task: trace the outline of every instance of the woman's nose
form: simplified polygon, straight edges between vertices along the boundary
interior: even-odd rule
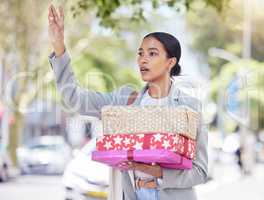
[[[144,64],[148,62],[148,60],[147,56],[142,56],[139,58],[139,62],[142,64]]]

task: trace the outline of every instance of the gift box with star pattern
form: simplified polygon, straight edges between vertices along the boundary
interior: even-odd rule
[[[97,139],[96,145],[97,151],[120,150],[132,150],[155,149],[162,149],[169,150],[173,152],[177,153],[189,159],[194,159],[196,152],[196,141],[187,137],[178,134],[168,133],[150,133],[146,134],[123,134],[105,135]]]
[[[173,133],[183,135],[194,140],[196,139],[197,130],[199,118],[199,113],[186,106],[171,107],[167,106],[104,106],[102,109],[102,117],[103,131],[104,135],[121,134],[144,134],[156,132],[163,133]]]

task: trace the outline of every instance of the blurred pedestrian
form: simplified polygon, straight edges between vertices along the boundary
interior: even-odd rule
[[[235,152],[235,154],[237,158],[237,163],[242,174],[243,174],[244,170],[244,168],[242,160],[242,152],[243,150],[241,146],[239,147],[238,148]]]
[[[254,169],[256,159],[255,156],[256,137],[254,133],[249,129],[245,127],[241,131],[241,149],[242,147],[241,156],[243,168],[243,171],[245,175],[251,175]]]

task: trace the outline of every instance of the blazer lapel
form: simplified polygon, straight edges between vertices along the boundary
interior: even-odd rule
[[[169,97],[169,105],[167,106],[175,106],[179,105],[180,102],[181,92],[179,88],[178,90],[175,80],[172,78],[171,77],[172,85],[168,95]]]

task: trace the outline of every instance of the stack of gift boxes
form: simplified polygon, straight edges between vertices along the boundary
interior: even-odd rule
[[[96,146],[97,150],[92,153],[92,159],[99,162],[104,163],[112,167],[121,168],[119,163],[130,161],[140,162],[150,164],[159,164],[162,168],[185,169],[192,169],[192,160],[195,159],[196,151],[196,142],[197,128],[199,120],[198,113],[185,106],[172,107],[162,106],[146,106],[142,107],[138,106],[105,106],[102,110],[103,136],[97,139]]]

